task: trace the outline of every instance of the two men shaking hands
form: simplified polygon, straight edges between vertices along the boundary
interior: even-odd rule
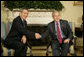
[[[24,35],[23,34],[21,41],[25,44],[27,40],[26,36]],[[35,33],[35,37],[36,39],[40,39],[41,35],[39,33]]]
[[[48,29],[44,33],[40,35],[39,33],[29,32],[31,31],[27,30],[27,25],[26,21],[25,21],[28,15],[28,10],[27,9],[23,9],[22,11],[21,9],[20,16],[16,17],[13,22],[11,29],[6,39],[5,44],[6,46],[10,48],[15,49],[15,54],[13,55],[18,56],[26,56],[26,53],[27,49],[25,44],[27,41],[28,36],[32,37],[36,39],[38,39],[43,38],[41,39],[45,38],[50,35],[51,37],[52,52],[52,55],[55,56],[61,56],[59,55],[63,56],[66,56],[68,52],[69,48],[69,44],[72,39],[73,36],[72,31],[68,23],[69,22],[65,20],[61,20],[60,17],[60,13],[58,11],[54,11],[52,14],[53,20],[55,21],[50,22],[48,25]],[[60,47],[62,51],[60,53]]]

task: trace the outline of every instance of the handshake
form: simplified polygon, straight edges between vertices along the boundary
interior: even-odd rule
[[[42,36],[38,33],[35,33],[35,37],[36,39],[40,39],[41,37]]]

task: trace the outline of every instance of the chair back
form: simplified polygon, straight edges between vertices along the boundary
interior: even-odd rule
[[[2,22],[2,36],[4,41],[5,39],[7,34],[6,33],[6,26],[5,22]]]

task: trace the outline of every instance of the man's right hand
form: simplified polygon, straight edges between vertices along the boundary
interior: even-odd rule
[[[64,43],[69,43],[70,41],[69,37],[68,39],[66,39],[65,38]]]
[[[25,44],[27,40],[26,41],[26,36],[24,34],[21,40],[21,43],[22,41],[24,45]]]

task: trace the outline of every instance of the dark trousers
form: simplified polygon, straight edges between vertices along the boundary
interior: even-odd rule
[[[7,48],[12,49],[16,50],[15,51],[14,56],[26,56],[27,46],[28,45],[21,43],[23,42],[15,41],[11,41],[6,44]]]
[[[57,40],[53,40],[55,41],[52,41],[51,45],[52,51],[52,55],[55,56],[67,56],[69,49],[69,44],[65,44],[65,43],[60,44]]]

